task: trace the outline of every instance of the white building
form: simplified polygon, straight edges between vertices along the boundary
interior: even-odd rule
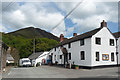
[[[61,64],[65,66],[67,64],[71,64],[69,63],[76,65],[78,65],[82,67],[88,67],[103,66],[115,65],[117,64],[116,53],[116,42],[115,38],[107,27],[107,23],[103,20],[102,24],[101,22],[101,27],[85,33],[79,35],[78,36],[75,32],[73,37],[67,40],[64,40],[64,36],[62,33],[60,36],[60,43],[56,47],[51,50],[50,49],[50,53],[52,56],[52,60],[50,60],[54,63],[52,64],[58,63],[56,64]]]
[[[50,52],[36,52],[38,53],[34,53],[29,56],[29,60],[30,59],[32,63],[32,67],[33,65],[37,65],[37,63],[41,63],[39,64],[43,63],[41,64],[46,64],[49,56],[48,53]]]
[[[113,33],[114,37],[115,36],[117,44],[116,47],[117,48],[116,51],[118,53],[116,53],[118,57],[117,63],[120,65],[120,32]]]

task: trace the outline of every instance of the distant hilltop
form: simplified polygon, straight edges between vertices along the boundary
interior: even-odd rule
[[[35,37],[36,38],[44,38],[53,39],[57,41],[59,41],[59,38],[51,33],[48,32],[44,30],[37,28],[32,27],[29,27],[21,29],[11,32],[6,34],[11,34],[15,36],[19,36],[19,35],[25,38],[26,38],[30,39]]]

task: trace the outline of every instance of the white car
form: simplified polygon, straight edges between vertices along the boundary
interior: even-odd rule
[[[19,64],[21,67],[30,67],[31,66],[31,62],[30,62],[29,58],[22,58],[24,59],[20,59]]]

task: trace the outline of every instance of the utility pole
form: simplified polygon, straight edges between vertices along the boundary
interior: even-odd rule
[[[33,27],[34,32],[33,37],[33,54],[35,54],[35,28]]]
[[[33,55],[35,58],[36,53],[35,55],[35,28],[33,26]],[[32,61],[32,65],[35,67],[37,66],[35,65],[37,64],[33,63],[34,58]]]
[[[35,37],[33,40],[33,52],[35,55]]]
[[[119,60],[118,57],[119,59],[118,55],[119,57],[118,52],[118,46],[119,42],[117,45],[118,39],[116,39],[116,50],[117,62],[117,67],[118,65],[118,61]]]

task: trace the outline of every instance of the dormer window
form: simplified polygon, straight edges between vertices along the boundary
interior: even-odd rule
[[[110,39],[110,46],[114,46],[114,39]]]

